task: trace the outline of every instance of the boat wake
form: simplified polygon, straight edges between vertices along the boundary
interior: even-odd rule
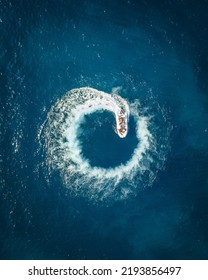
[[[54,170],[58,170],[65,185],[73,194],[86,196],[93,199],[100,200],[111,197],[118,199],[123,199],[152,183],[156,177],[157,172],[163,165],[165,157],[165,149],[157,141],[154,128],[151,128],[153,116],[142,113],[138,99],[128,105],[128,102],[115,93],[110,94],[87,87],[86,87],[71,90],[53,105],[47,116],[41,135],[43,136],[46,155],[46,164],[50,175]],[[89,160],[83,156],[82,150],[82,146],[78,137],[81,124],[85,121],[85,116],[101,110],[106,110],[113,113],[116,123],[115,131],[119,137],[123,138],[127,137],[129,114],[134,118],[136,135],[138,142],[131,156],[128,161],[117,166],[106,168],[98,166],[92,166]]]

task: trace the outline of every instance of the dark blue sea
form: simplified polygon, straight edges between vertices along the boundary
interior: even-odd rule
[[[94,1],[68,0],[52,1],[27,0],[12,1],[0,0],[0,259],[208,259],[208,67],[208,20],[207,13],[208,1],[171,0],[167,1],[123,0],[101,0]],[[38,135],[52,105],[69,90],[87,86],[110,93],[114,87],[122,87],[121,95],[128,100],[138,99],[142,108],[147,108],[156,119],[156,129],[155,135],[159,146],[164,149],[164,159],[160,165],[151,184],[147,185],[143,181],[139,181],[134,195],[121,199],[110,198],[101,202],[92,200],[86,195],[77,195],[70,193],[64,183],[58,170],[48,174],[44,163],[46,152],[41,145]],[[136,144],[134,121],[130,118],[129,138],[121,142],[108,123],[112,116],[102,112],[89,116],[82,126],[83,154],[95,166],[99,165],[104,167],[115,166],[129,159]],[[100,128],[94,133],[92,124],[94,119],[101,121]],[[103,118],[98,114],[106,114]]]

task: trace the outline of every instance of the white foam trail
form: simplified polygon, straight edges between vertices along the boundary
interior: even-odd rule
[[[102,199],[111,195],[122,198],[133,192],[138,185],[138,181],[141,181],[143,176],[146,172],[151,173],[150,166],[153,159],[150,152],[155,152],[155,148],[154,139],[148,128],[149,118],[139,114],[138,103],[130,104],[130,110],[129,106],[125,100],[116,94],[110,94],[91,88],[86,87],[71,90],[53,105],[48,115],[44,130],[45,145],[47,154],[47,163],[50,169],[58,169],[62,176],[64,182],[68,188],[77,193],[81,193],[90,197]],[[99,110],[107,110],[112,112],[115,116],[118,136],[125,137],[128,130],[128,120],[130,112],[135,119],[136,127],[136,135],[138,140],[138,144],[133,153],[131,158],[125,163],[113,168],[92,167],[87,159],[82,156],[81,146],[77,137],[77,133],[85,115],[98,111]],[[121,129],[125,129],[123,133]]]

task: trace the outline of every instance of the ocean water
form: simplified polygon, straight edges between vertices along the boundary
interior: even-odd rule
[[[21,1],[0,1],[0,147],[0,259],[208,259],[208,253],[208,90],[207,76],[208,70],[208,36],[207,1],[108,1]],[[60,110],[69,111],[70,101],[66,96],[67,91],[86,86],[107,93],[115,92],[128,102],[130,108],[129,131],[126,138],[119,138],[115,131],[115,121],[112,113],[100,110],[87,115],[66,135],[59,133],[68,121],[61,118]],[[134,161],[132,166],[128,165],[136,149],[146,145],[139,161]],[[71,163],[73,155],[90,166],[86,170],[80,162],[74,167]],[[137,136],[137,124],[144,118],[146,122]],[[71,143],[73,149],[63,149],[63,143]],[[61,104],[61,110],[57,109],[56,104]],[[52,123],[48,122],[50,111]]]

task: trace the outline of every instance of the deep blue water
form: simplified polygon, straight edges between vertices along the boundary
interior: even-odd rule
[[[115,126],[115,122],[114,117],[112,113],[103,111],[88,115],[85,117],[85,121],[81,124],[79,136],[80,144],[81,142],[83,156],[90,161],[91,166],[98,166],[106,168],[115,167],[121,164],[125,164],[131,157],[135,148],[138,144],[138,140],[136,137],[135,126],[135,122],[132,116],[129,121],[128,126],[129,127],[127,137],[123,138],[119,138],[112,128]]]
[[[0,172],[0,259],[208,259],[208,211],[207,207],[208,195],[208,57],[207,53],[208,39],[207,1],[39,1],[18,1],[0,1],[0,127],[1,131]],[[168,139],[170,148],[167,152],[167,158],[153,185],[141,191],[134,197],[100,206],[83,197],[73,197],[68,194],[58,174],[54,173],[50,182],[47,181],[41,164],[45,155],[41,152],[37,136],[38,131],[53,103],[71,88],[89,86],[108,92],[114,87],[120,86],[124,88],[123,96],[130,99],[138,98],[143,106],[147,106],[156,114],[155,103],[167,112],[167,119],[173,128]],[[91,161],[92,165],[110,166],[125,161],[131,154],[136,142],[134,135],[134,124],[131,123],[130,138],[120,142],[112,129],[112,125],[106,121],[103,126],[107,140],[102,136],[103,130],[99,130],[95,141],[96,151],[92,149],[92,141],[83,147],[83,152]],[[125,146],[125,153],[119,155],[117,148]],[[95,137],[89,126],[88,140]],[[109,155],[107,141],[111,142]],[[86,135],[80,135],[83,141]],[[152,97],[155,101],[151,104]]]

